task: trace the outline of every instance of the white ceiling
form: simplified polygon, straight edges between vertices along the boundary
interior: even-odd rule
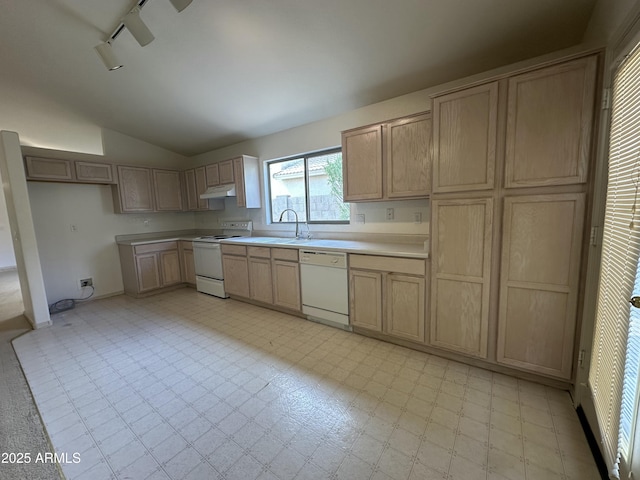
[[[112,47],[125,68],[109,72],[92,48],[106,39],[135,0],[2,0],[0,19],[0,88],[3,93],[28,90],[45,105],[62,105],[93,124],[135,137],[185,155],[192,155],[339,114],[352,109],[579,43],[596,0],[196,0],[185,10],[178,14],[167,0],[149,0],[140,14],[157,39],[141,48],[126,29],[115,41]]]

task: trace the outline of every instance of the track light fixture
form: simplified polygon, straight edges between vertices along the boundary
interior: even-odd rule
[[[140,7],[136,5],[122,20],[123,23],[141,46],[145,46],[155,39],[155,37],[140,17]]]
[[[169,0],[175,9],[179,12],[183,11],[183,10],[191,4],[192,0]]]
[[[117,59],[115,55],[109,42],[105,42],[94,47],[104,64],[106,68],[111,71],[119,69],[123,66]]]
[[[141,8],[150,0],[137,0],[135,7],[121,20],[121,22],[112,33],[107,41],[95,47],[96,51],[105,65],[110,70],[116,70],[123,66],[117,59],[111,47],[112,43],[125,27],[130,31],[132,35],[141,46],[147,45],[156,38],[155,37],[140,17]],[[173,6],[178,12],[182,11],[192,3],[192,0],[169,0]]]

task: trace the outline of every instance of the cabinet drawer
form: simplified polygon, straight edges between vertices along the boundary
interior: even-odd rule
[[[70,181],[73,180],[73,175],[71,161],[62,159],[54,159],[30,157],[26,157],[25,160],[26,166],[27,178],[31,179],[54,180],[62,181],[66,180]]]
[[[113,169],[111,165],[98,163],[76,161],[75,163],[76,177],[78,181],[109,184],[114,183]]]
[[[251,246],[249,247],[248,248],[248,256],[253,257],[270,258],[270,248],[268,247],[257,247]]]
[[[193,250],[193,243],[192,241],[188,241],[182,240],[181,242],[180,240],[180,245],[183,250]]]
[[[275,260],[279,260],[298,261],[299,259],[298,255],[299,251],[297,249],[283,248],[271,248],[271,258]]]
[[[247,248],[246,246],[238,245],[228,245],[222,244],[221,247],[221,251],[223,254],[238,255],[246,256],[247,252]]]
[[[172,250],[178,250],[178,245],[177,241],[170,241],[168,242],[161,242],[138,245],[134,247],[134,252],[136,255],[154,252]]]
[[[389,257],[351,254],[349,257],[350,267],[353,268],[400,273],[415,275],[425,275],[426,269],[425,260],[404,258],[400,257]]]

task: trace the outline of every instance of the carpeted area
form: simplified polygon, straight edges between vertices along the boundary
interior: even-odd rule
[[[31,463],[4,463],[0,465],[0,480],[55,480],[63,478],[57,465],[49,463],[35,463],[38,453],[53,452],[29,388],[11,342],[15,338],[31,330],[30,324],[22,314],[23,306],[16,271],[0,272],[0,453],[30,454]]]

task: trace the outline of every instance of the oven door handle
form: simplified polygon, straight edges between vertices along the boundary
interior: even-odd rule
[[[193,248],[204,249],[220,249],[220,244],[218,243],[206,242],[198,242],[194,241],[193,244]]]

